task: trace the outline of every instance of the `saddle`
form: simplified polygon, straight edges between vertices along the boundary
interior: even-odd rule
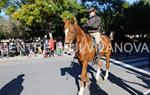
[[[98,62],[101,58],[99,54],[97,53],[100,52],[102,48],[102,44],[100,40],[97,51],[93,60],[93,65],[98,63]],[[95,38],[91,36],[93,41],[93,47],[95,47],[96,49],[97,46]]]
[[[91,36],[92,37],[93,47],[97,48],[95,47],[97,47],[96,44],[97,46],[95,38]],[[100,50],[98,50],[99,52],[102,48],[102,45],[101,40],[100,40],[98,48]]]

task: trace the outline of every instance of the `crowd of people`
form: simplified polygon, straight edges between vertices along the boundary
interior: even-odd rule
[[[51,37],[48,38],[46,34],[43,39],[39,38],[38,38],[34,40],[29,42],[30,41],[24,41],[20,39],[13,39],[2,41],[1,40],[0,47],[0,56],[3,57],[12,57],[20,55],[23,56],[37,56],[37,54],[43,54],[44,57],[54,57],[55,55],[60,56],[65,55],[63,54],[71,55],[73,54],[72,49],[64,49],[64,45],[62,41],[57,41],[55,40]]]

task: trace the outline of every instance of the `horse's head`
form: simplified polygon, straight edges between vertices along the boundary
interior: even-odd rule
[[[65,42],[66,44],[70,44],[73,43],[76,37],[76,31],[74,26],[74,22],[73,22],[70,20],[65,20],[64,22],[64,26],[65,38]]]

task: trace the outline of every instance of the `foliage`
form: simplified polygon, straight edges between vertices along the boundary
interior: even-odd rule
[[[43,32],[43,34],[50,31],[53,32],[57,31],[56,27],[58,26],[60,27],[62,26],[62,22],[61,17],[65,14],[67,13],[69,15],[69,11],[72,15],[72,16],[76,16],[79,14],[77,13],[82,13],[84,9],[84,7],[77,3],[76,0],[27,0],[26,3],[22,4],[18,10],[16,6],[16,8],[11,7],[13,6],[9,7],[8,7],[7,11],[8,11],[7,13],[11,15],[13,19],[18,20],[25,26],[31,29],[32,35],[33,37],[35,33],[38,34],[34,31],[39,31]],[[15,11],[15,12],[13,11],[14,9]],[[70,17],[69,16],[65,16],[68,17]],[[59,24],[61,25],[58,25]]]
[[[104,21],[104,26],[103,26],[105,30],[105,31],[109,31],[110,30],[110,26],[116,21],[114,19],[116,18],[114,17],[123,16],[123,14],[124,10],[128,8],[129,6],[130,5],[126,2],[124,1],[126,0],[81,0],[84,5],[85,3],[85,6],[89,7],[93,6],[97,8],[98,12],[102,18],[103,23]],[[86,2],[91,2],[90,4]]]
[[[80,20],[81,24],[85,24],[87,22],[88,18],[81,18],[81,22]]]
[[[145,4],[149,4],[150,6],[150,0],[144,0],[146,1],[143,0],[144,3],[145,1]]]
[[[6,3],[6,0],[1,0],[0,3],[0,13],[2,9]]]
[[[126,10],[124,14],[124,18],[123,16],[122,19],[120,19],[118,24],[124,25],[127,34],[147,34],[148,32],[149,29],[150,31],[150,25],[149,21],[150,23],[150,17],[149,19],[150,15],[150,6],[143,1],[141,1],[139,2],[134,4],[127,9]]]
[[[81,0],[81,4],[80,5],[77,1],[79,0],[1,0],[0,5],[0,11],[3,7],[4,8],[6,9],[6,13],[11,16],[12,19],[15,20],[13,23],[19,22],[21,24],[10,24],[5,26],[5,27],[9,26],[9,27],[6,32],[13,33],[19,33],[19,37],[24,35],[24,37],[31,36],[43,36],[44,34],[48,34],[48,32],[52,32],[56,35],[63,35],[63,20],[61,19],[76,19],[77,22],[81,25],[87,22],[88,15],[85,11],[85,9],[90,7],[92,6],[96,7],[98,13],[102,18],[103,23],[104,21],[104,27],[105,31],[110,31],[113,27],[113,29],[121,31],[119,29],[121,26],[126,33],[127,34],[146,34],[149,32],[150,28],[150,23],[149,25],[150,19],[150,4],[149,0],[140,0],[140,1],[130,5],[124,0]],[[14,32],[7,31],[10,29],[12,31],[16,31]]]
[[[67,11],[66,11],[62,13],[60,17],[64,20],[68,20],[75,21],[77,22],[76,18],[71,12]]]
[[[10,15],[16,11],[16,7],[14,6],[9,6],[6,11],[6,14],[9,15]]]
[[[21,9],[15,12],[12,16],[14,18],[17,20],[17,19],[21,21],[23,23],[28,26],[30,26],[36,23],[39,23],[46,22],[46,18],[50,15],[54,14],[55,13],[57,9],[56,10],[56,5],[53,3],[52,2],[48,4],[46,1],[36,0],[35,0],[34,4],[32,4],[22,5]]]

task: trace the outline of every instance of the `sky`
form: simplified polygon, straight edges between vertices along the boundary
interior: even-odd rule
[[[1,11],[0,16],[2,16],[6,19],[8,19],[10,17],[6,15],[4,11]]]
[[[125,0],[131,4],[137,0]]]
[[[4,16],[6,14],[2,11],[0,14],[0,16]]]

